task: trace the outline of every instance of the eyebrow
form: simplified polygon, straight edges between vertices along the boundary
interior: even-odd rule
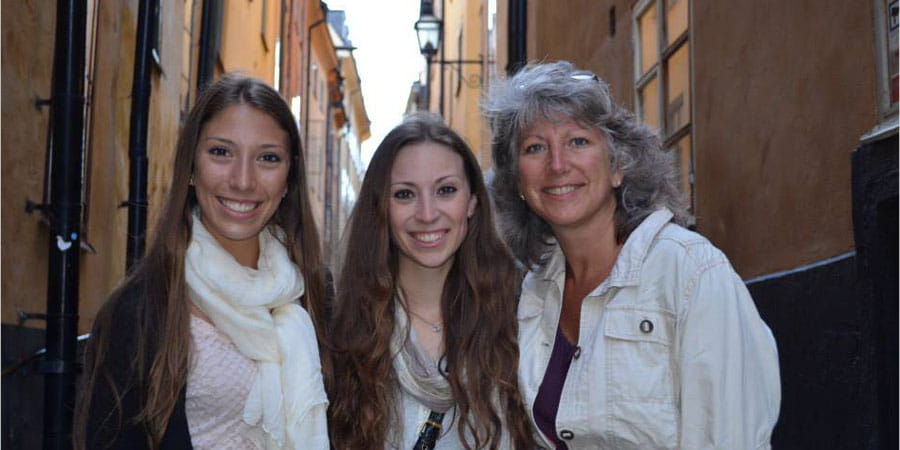
[[[442,182],[446,181],[451,178],[456,178],[463,182],[463,179],[458,175],[453,174],[449,174],[438,178],[434,181],[434,184],[438,184]],[[402,185],[415,186],[415,183],[408,181],[399,181],[397,182],[391,183],[391,186]]]
[[[237,145],[236,142],[226,138],[213,136],[210,136],[205,139],[207,141],[213,140],[211,141],[217,141],[231,145]],[[284,145],[275,143],[264,143],[259,146],[259,148],[284,148]]]

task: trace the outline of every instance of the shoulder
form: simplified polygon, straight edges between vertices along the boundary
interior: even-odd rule
[[[727,264],[728,260],[724,253],[716,247],[704,236],[673,223],[668,223],[660,231],[646,257],[645,265],[666,265],[675,264],[683,270],[698,272],[719,264]]]

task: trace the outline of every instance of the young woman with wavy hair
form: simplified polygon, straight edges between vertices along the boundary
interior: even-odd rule
[[[326,287],[317,232],[309,205],[304,163],[298,131],[287,104],[274,89],[253,78],[229,76],[207,87],[192,110],[177,143],[172,182],[148,251],[97,315],[87,352],[84,387],[78,411],[75,445],[79,448],[314,448],[328,448],[325,414],[326,404],[314,327],[324,307]]]
[[[424,448],[534,448],[528,421],[517,386],[516,297],[520,277],[513,260],[495,230],[488,196],[479,166],[464,141],[438,118],[416,114],[392,130],[378,147],[370,163],[344,238],[345,250],[337,285],[337,295],[327,333],[332,364],[325,377],[330,400],[329,421],[331,443],[339,449]]]

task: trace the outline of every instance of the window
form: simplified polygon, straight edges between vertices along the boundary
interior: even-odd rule
[[[896,123],[900,93],[898,93],[898,28],[900,28],[900,2],[896,0],[874,0],[876,48],[878,52],[876,56],[876,66],[879,112],[882,120]]]
[[[689,32],[689,0],[641,0],[634,9],[635,45],[635,81],[637,113],[644,122],[658,130],[667,148],[673,152],[675,162],[679,170],[680,185],[693,210],[693,169],[692,165],[690,59]]]

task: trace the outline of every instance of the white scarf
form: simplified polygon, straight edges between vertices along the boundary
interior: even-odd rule
[[[228,336],[242,354],[256,362],[258,370],[244,407],[243,421],[254,426],[261,421],[267,437],[267,448],[327,448],[327,436],[309,436],[310,430],[322,430],[324,422],[324,408],[327,404],[314,328],[309,315],[296,301],[305,291],[304,279],[297,266],[292,262],[284,245],[266,228],[259,234],[260,252],[257,269],[242,266],[211,236],[195,212],[192,230],[192,238],[185,257],[185,278],[190,298],[211,320],[216,328]]]

